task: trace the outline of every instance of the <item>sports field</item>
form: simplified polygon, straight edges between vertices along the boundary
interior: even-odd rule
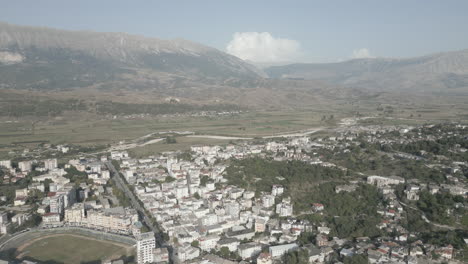
[[[72,264],[77,263],[101,263],[100,260],[116,259],[122,256],[129,256],[134,254],[133,247],[126,245],[108,241],[97,240],[79,235],[63,234],[53,235],[35,239],[18,248],[17,251],[18,252],[17,259],[33,259],[42,263],[68,263]]]

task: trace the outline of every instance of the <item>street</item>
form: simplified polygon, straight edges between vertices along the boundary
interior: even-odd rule
[[[128,187],[124,180],[120,174],[109,160],[106,164],[109,169],[112,173],[111,172],[112,177],[115,181],[118,188],[122,190],[130,200],[133,208],[136,209],[139,215],[142,219],[145,224],[155,233],[156,239],[156,244],[160,247],[166,247],[167,245],[163,239],[161,230],[157,226],[152,224],[151,218],[147,214],[143,207],[140,204],[138,200],[133,193]]]

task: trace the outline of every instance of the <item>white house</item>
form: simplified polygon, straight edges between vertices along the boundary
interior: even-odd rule
[[[285,254],[290,251],[294,250],[298,248],[298,245],[295,243],[290,243],[292,244],[287,244],[275,246],[271,246],[269,249],[269,251],[270,255],[274,258],[279,257]]]
[[[221,238],[217,235],[210,235],[208,236],[202,237],[198,239],[199,241],[200,249],[204,251],[209,251],[215,248],[216,248],[217,243],[220,239]]]
[[[238,239],[232,238],[226,238],[218,241],[216,247],[219,251],[222,247],[226,247],[230,250],[228,251],[234,252],[238,250],[238,246],[240,245],[240,241]]]
[[[178,247],[176,251],[176,255],[178,259],[180,262],[184,262],[198,257],[200,254],[200,249],[190,246],[190,244],[183,244],[182,246]]]
[[[242,244],[238,246],[238,252],[239,256],[243,259],[249,259],[254,257],[261,252],[261,244],[253,242],[249,242],[251,243]]]

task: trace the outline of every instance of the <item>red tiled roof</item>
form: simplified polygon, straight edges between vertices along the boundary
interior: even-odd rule
[[[46,216],[59,215],[56,213],[52,213],[50,212],[45,214],[42,216],[48,217]]]
[[[261,253],[258,258],[261,259],[267,259],[271,258],[271,255],[268,253]]]

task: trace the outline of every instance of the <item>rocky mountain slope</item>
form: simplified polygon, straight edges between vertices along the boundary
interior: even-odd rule
[[[375,103],[393,101],[401,102],[410,99],[387,91],[394,89],[419,87],[423,84],[436,87],[449,87],[456,92],[468,82],[466,67],[466,51],[460,58],[449,53],[420,58],[399,60],[383,59],[356,60],[333,64],[299,64],[267,68],[270,78],[262,71],[240,59],[213,48],[181,39],[164,40],[120,33],[103,33],[84,31],[71,31],[14,25],[0,22],[0,88],[6,93],[18,94],[16,99],[7,101],[0,99],[0,103],[11,108],[22,96],[31,95],[31,103],[38,96],[60,100],[78,99],[85,100],[91,105],[97,102],[110,101],[121,103],[152,104],[165,103],[168,98],[177,98],[183,104],[195,105],[216,104],[235,104],[243,107],[267,109],[313,107],[322,110],[330,106],[368,102]]]
[[[8,88],[34,88],[43,89],[68,88],[93,85],[125,76],[127,80],[140,72],[157,72],[163,80],[167,74],[177,75],[179,79],[195,80],[204,83],[217,83],[232,79],[253,79],[261,77],[263,73],[253,66],[236,57],[227,54],[216,49],[182,39],[164,40],[120,33],[102,33],[83,31],[69,31],[34,27],[18,26],[0,22],[0,86]],[[157,74],[153,74],[152,80],[158,81]]]
[[[271,67],[264,70],[272,78],[289,78],[313,80],[320,80],[339,85],[358,87],[387,91],[397,90],[398,91],[428,91],[451,92],[460,92],[467,91],[468,85],[468,50],[441,53],[420,57],[400,59],[381,58],[365,59],[356,59],[348,61],[336,63],[312,64],[295,64]]]

